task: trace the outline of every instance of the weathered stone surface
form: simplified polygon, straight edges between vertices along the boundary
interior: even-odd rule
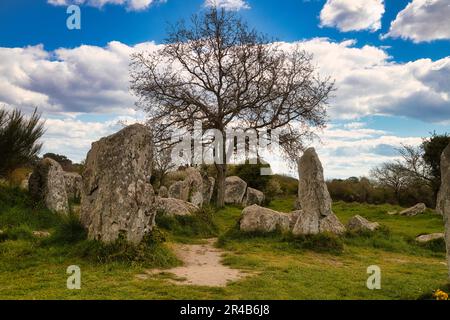
[[[37,164],[32,173],[29,180],[29,190],[32,197],[35,201],[43,201],[49,210],[63,214],[67,214],[69,210],[68,203],[68,198],[65,186],[64,173],[59,163],[54,160],[49,158],[45,158]]]
[[[67,195],[68,195],[69,199],[77,199],[81,197],[82,179],[81,175],[77,173],[71,172],[64,172],[64,176]]]
[[[440,169],[441,167],[441,184],[437,200],[437,211],[444,216],[443,217],[445,224],[445,237],[447,252],[447,265],[449,269],[449,279],[450,277],[450,144],[444,150],[441,156]]]
[[[197,206],[202,206],[203,202],[203,179],[199,171],[195,168],[190,167],[184,170],[186,176],[184,180],[173,183],[169,188],[168,195],[170,198],[174,198],[190,202]]]
[[[261,207],[257,205],[253,205],[245,208],[242,212],[242,216],[240,222],[240,230],[246,232],[272,232],[278,230],[285,231],[289,231],[289,214],[278,212],[267,208]]]
[[[250,206],[254,204],[261,205],[263,204],[265,197],[263,192],[253,188],[248,187],[246,193],[246,195],[244,201],[244,205],[246,206]]]
[[[422,213],[426,210],[426,205],[423,203],[419,203],[414,206],[410,208],[404,210],[399,213],[399,215],[410,216],[415,216]]]
[[[185,181],[177,181],[170,186],[168,192],[168,197],[170,198],[174,198],[179,199],[184,201],[188,201],[189,197],[189,184]]]
[[[190,202],[196,206],[201,207],[203,204],[203,179],[201,174],[199,170],[195,168],[190,167],[186,169],[186,171],[187,175],[185,181],[188,184],[189,188],[188,202]]]
[[[211,203],[212,198],[215,184],[215,180],[213,177],[209,177],[206,175],[204,175],[203,178],[203,203],[206,204],[206,205]]]
[[[379,223],[375,222],[371,222],[359,215],[356,215],[349,220],[347,224],[347,229],[351,230],[352,231],[375,231],[380,226]]]
[[[163,186],[162,185],[159,189],[158,194],[159,197],[164,198],[168,198],[168,191],[167,187]]]
[[[127,127],[116,133],[93,143],[92,147],[87,156],[83,178],[83,184],[81,202],[81,221],[88,231],[89,239],[95,239],[105,242],[111,242],[118,239],[121,234],[130,242],[139,243],[146,234],[150,233],[154,225],[154,220],[156,213],[155,197],[153,189],[150,183],[153,154],[150,132],[144,125],[136,124]]]
[[[240,178],[236,176],[230,176],[232,177],[227,177],[225,181],[225,203],[228,204],[242,204],[246,191],[247,187],[247,183],[245,181]]]
[[[417,237],[416,236],[416,241],[422,243],[424,243],[438,239],[444,239],[445,237],[444,233],[432,233],[434,234],[429,234],[421,235]]]
[[[290,227],[288,228],[292,231],[299,217],[299,216],[303,214],[302,210],[298,210],[291,212],[289,215],[290,223]]]
[[[305,151],[298,164],[299,174],[299,185],[298,194],[299,204],[302,210],[296,223],[293,229],[293,235],[314,234],[324,232],[341,233],[345,231],[345,228],[332,211],[331,207],[332,203],[323,175],[323,168],[314,148],[310,148]]]
[[[182,216],[186,215],[190,215],[198,211],[199,211],[199,207],[189,202],[178,199],[172,198],[157,198],[157,208],[158,214],[161,214],[169,216],[175,216],[179,215]]]

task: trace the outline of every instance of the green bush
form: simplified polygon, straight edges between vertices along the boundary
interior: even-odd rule
[[[70,214],[69,216],[63,217],[61,222],[57,225],[50,238],[46,239],[43,243],[50,244],[54,244],[61,245],[72,244],[77,243],[86,239],[87,238],[87,234],[85,229],[82,225],[77,216]]]
[[[169,232],[174,236],[183,237],[205,238],[217,236],[218,232],[218,228],[213,218],[213,212],[212,208],[205,207],[195,214],[184,216],[168,216],[161,212],[157,214],[156,221],[157,226]]]
[[[103,263],[119,262],[133,265],[136,264],[141,264],[146,267],[159,268],[171,267],[180,264],[175,255],[161,242],[165,239],[156,227],[152,233],[148,236],[139,244],[133,244],[127,241],[124,236],[120,236],[118,240],[110,243],[103,243],[99,241],[87,240],[81,242],[74,246],[71,252],[71,256],[78,257],[94,262],[102,264]]]
[[[320,234],[296,236],[287,235],[284,241],[287,241],[295,248],[308,250],[316,252],[324,253],[341,254],[344,250],[344,243],[342,239],[338,236],[330,233],[318,233]]]

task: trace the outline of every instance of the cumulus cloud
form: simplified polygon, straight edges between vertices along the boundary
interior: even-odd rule
[[[374,32],[381,28],[381,19],[385,11],[384,0],[367,0],[363,1],[347,0],[327,0],[320,14],[321,26],[335,27],[344,32],[353,31],[369,30]]]
[[[166,2],[166,0],[48,0],[48,3],[52,5],[63,6],[61,5],[67,6],[72,4],[81,5],[86,5],[94,7],[101,8],[106,5],[110,4],[117,5],[124,5],[128,10],[137,11],[144,10],[150,7],[152,4]]]
[[[4,104],[29,109],[39,106],[45,113],[56,114],[107,113],[128,114],[133,112],[135,99],[129,92],[129,72],[130,54],[135,51],[156,50],[159,46],[153,43],[143,43],[132,47],[113,40],[106,47],[88,46],[84,45],[76,48],[47,51],[41,45],[22,48],[0,48],[0,104]],[[295,44],[314,54],[315,60],[321,74],[335,79],[337,89],[331,101],[330,114],[333,119],[355,119],[372,114],[406,116],[432,122],[450,121],[450,57],[434,61],[430,59],[422,59],[406,63],[394,63],[383,49],[372,46],[357,47],[355,41],[334,42],[324,38],[317,38],[295,43],[281,43],[285,50],[290,50]]]
[[[386,115],[405,116],[431,122],[450,122],[450,87],[448,81],[450,74],[450,56],[436,61],[429,59],[422,59],[406,63],[398,63],[392,62],[389,56],[383,49],[366,45],[358,49],[354,41],[335,42],[322,38],[316,38],[301,43],[302,47],[313,54],[318,67],[322,74],[327,75],[336,80],[336,91],[331,102],[330,114],[335,118],[351,119],[373,114]],[[285,44],[288,49],[292,44]]]
[[[450,39],[450,4],[448,0],[412,0],[403,10],[399,12],[396,18],[391,24],[389,32],[382,38],[390,37],[395,38],[409,39],[416,43],[444,39]]]
[[[208,7],[224,8],[225,10],[238,11],[242,9],[249,9],[250,7],[246,1],[244,0],[205,0],[205,6]]]
[[[329,112],[331,120],[345,119],[346,123],[340,126],[331,126],[320,134],[325,145],[317,147],[326,167],[326,174],[330,177],[340,177],[366,174],[369,167],[393,157],[395,147],[402,143],[420,143],[420,138],[395,137],[395,134],[372,129],[358,119],[368,115],[404,116],[431,122],[450,122],[450,56],[439,60],[422,59],[406,63],[394,63],[384,49],[367,45],[358,48],[355,41],[335,42],[325,38],[315,38],[296,43],[280,43],[287,51],[295,44],[312,53],[321,74],[335,79],[337,89],[331,101]],[[114,41],[103,47],[85,45],[70,49],[63,48],[49,52],[41,45],[22,48],[0,48],[0,105],[30,110],[36,106],[45,114],[48,130],[44,140],[44,151],[66,154],[74,160],[78,161],[84,158],[91,142],[117,130],[117,120],[131,117],[130,123],[142,118],[134,108],[135,98],[129,92],[129,71],[130,53],[145,50],[156,50],[159,46],[151,42],[130,46]],[[277,172],[290,172],[282,160],[273,162]]]
[[[30,109],[37,106],[46,113],[54,114],[69,113],[75,114],[84,113],[128,113],[134,110],[134,99],[129,92],[129,77],[128,68],[130,60],[130,54],[135,50],[154,50],[158,46],[152,43],[143,43],[136,46],[130,47],[119,42],[110,42],[105,48],[85,45],[71,49],[61,49],[51,52],[46,51],[42,45],[22,48],[0,48],[0,104],[17,106],[23,109]]]

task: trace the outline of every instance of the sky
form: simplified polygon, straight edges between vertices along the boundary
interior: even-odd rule
[[[129,91],[129,57],[133,52],[151,50],[164,43],[168,26],[182,19],[188,20],[192,14],[202,12],[209,6],[214,5],[237,12],[252,27],[287,45],[298,44],[314,55],[314,63],[320,73],[335,79],[336,87],[328,109],[328,127],[319,132],[320,140],[313,143],[321,158],[327,178],[342,178],[367,175],[372,167],[397,158],[397,149],[403,144],[417,145],[432,132],[442,133],[450,132],[450,0],[140,0],[0,0],[0,108],[19,108],[28,113],[37,107],[46,121],[43,152],[61,153],[76,161],[83,160],[93,141],[119,130],[121,122],[132,123],[141,120],[146,116],[134,107],[135,98]],[[69,16],[66,11],[70,4],[78,4],[81,14],[81,30],[68,30],[66,23]],[[275,172],[293,174],[282,159],[270,159]]]

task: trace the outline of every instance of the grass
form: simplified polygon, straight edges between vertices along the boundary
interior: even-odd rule
[[[447,269],[441,242],[419,247],[412,239],[419,234],[443,231],[442,218],[431,212],[415,217],[390,216],[386,213],[400,208],[387,205],[376,206],[361,204],[335,203],[334,210],[344,224],[355,214],[359,214],[372,221],[379,221],[383,227],[375,233],[349,233],[338,239],[325,235],[317,237],[294,239],[288,235],[277,233],[266,235],[240,233],[236,227],[242,208],[230,206],[219,210],[212,209],[190,218],[169,218],[158,217],[159,230],[140,247],[132,246],[121,240],[107,246],[88,240],[76,217],[61,218],[41,208],[33,208],[27,200],[27,195],[16,189],[0,189],[0,229],[5,231],[5,236],[0,237],[0,299],[406,299],[429,298],[435,289],[446,289]],[[157,276],[143,280],[135,277],[146,269],[152,267],[165,268],[179,264],[169,248],[176,242],[193,243],[212,236],[218,236],[220,246],[227,252],[224,257],[225,264],[251,272],[252,276],[233,283],[224,288],[188,286],[175,286],[168,281],[169,276]],[[82,290],[66,290],[66,268],[71,265],[79,265],[82,273]],[[370,290],[366,289],[367,269],[371,265],[378,265],[382,272],[382,290]],[[292,210],[294,198],[272,200],[270,207],[274,209],[287,212]],[[39,239],[32,235],[32,230],[47,230],[53,235],[47,239]]]

